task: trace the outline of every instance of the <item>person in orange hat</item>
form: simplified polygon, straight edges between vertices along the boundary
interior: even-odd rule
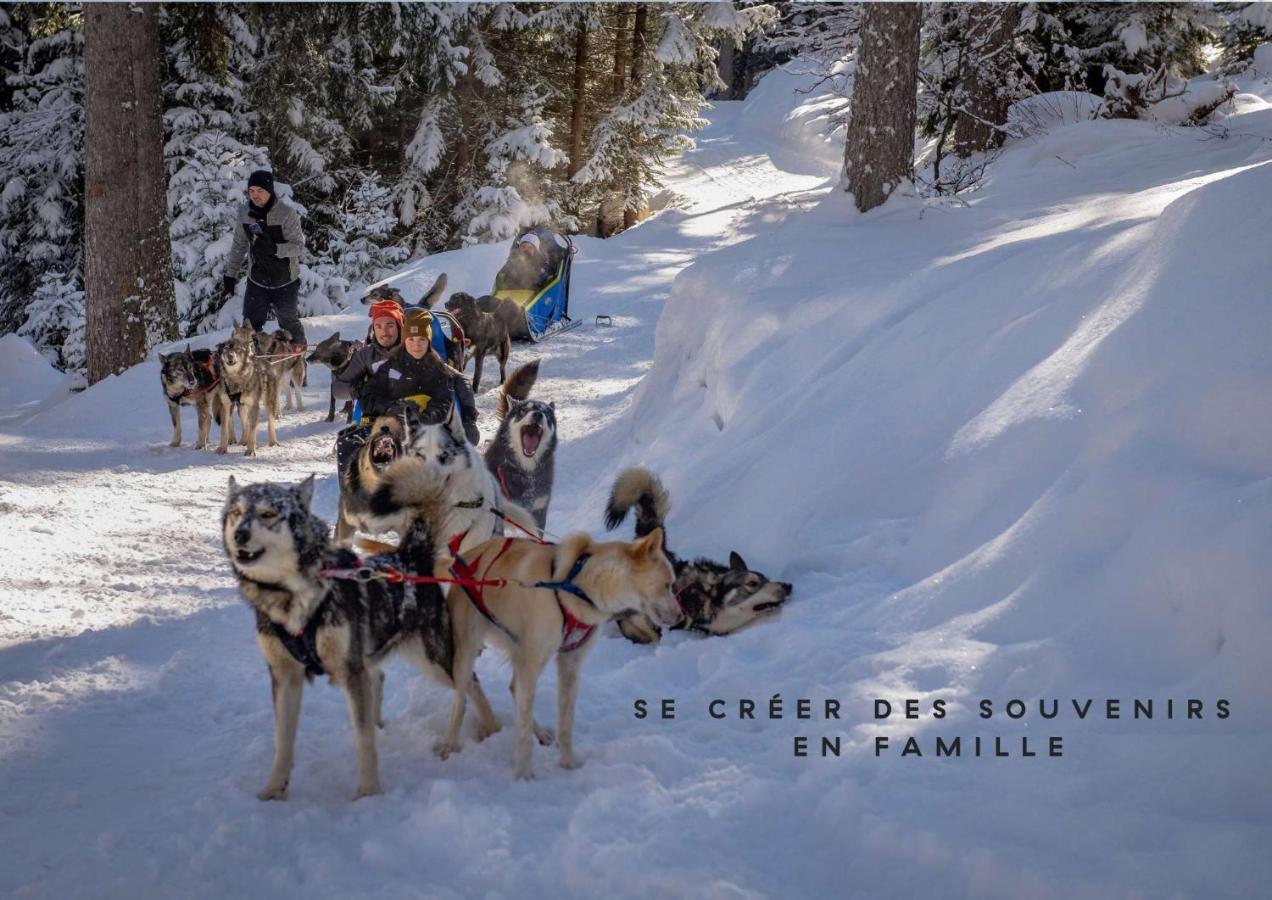
[[[449,416],[453,405],[457,403],[466,436],[471,444],[479,444],[480,436],[476,423],[477,411],[474,395],[464,375],[446,364],[431,346],[431,315],[427,310],[418,308],[405,311],[403,346],[394,352],[367,382],[360,396],[364,416],[386,415],[401,403],[412,403],[419,410],[421,421],[431,424],[444,422]]]
[[[404,318],[401,306],[395,301],[386,299],[372,303],[370,310],[372,322],[370,339],[364,347],[354,353],[343,368],[332,373],[334,378],[352,387],[355,393],[360,394],[367,381],[394,352],[400,348]]]

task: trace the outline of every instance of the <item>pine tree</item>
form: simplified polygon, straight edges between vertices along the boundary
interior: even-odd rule
[[[0,113],[0,287],[0,331],[20,330],[35,341],[37,348],[67,369],[83,365],[82,355],[65,349],[60,342],[84,315],[79,287],[82,267],[82,208],[84,165],[84,98],[83,45],[79,30],[80,13],[76,6],[26,6],[13,11],[27,17],[20,22],[9,16],[8,45],[17,53],[28,34],[31,38],[16,72],[9,77],[11,108]],[[53,284],[65,286],[57,303],[49,302]],[[38,289],[43,291],[41,302],[32,303]],[[51,310],[57,314],[45,321]]]
[[[323,281],[329,300],[338,308],[349,301],[348,291],[352,285],[365,285],[380,279],[394,266],[404,261],[408,254],[407,249],[390,244],[390,235],[397,222],[392,210],[391,194],[376,172],[358,171],[349,175],[338,173],[338,181],[351,183],[337,202],[338,220],[328,234],[327,245],[318,256],[313,267],[314,273]]]
[[[248,65],[256,42],[235,7],[191,4],[173,7],[168,14],[168,63],[165,160],[168,177],[168,202],[179,329],[186,336],[213,329],[222,300],[221,280],[247,178],[252,170],[269,167],[267,151],[249,140],[257,118],[248,110],[240,74]]]
[[[853,195],[857,208],[863,213],[881,204],[903,183],[912,178],[920,24],[920,4],[899,2],[868,5],[863,17],[845,155],[845,186]]]

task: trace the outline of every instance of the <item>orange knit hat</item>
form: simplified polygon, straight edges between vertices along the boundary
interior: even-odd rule
[[[377,301],[371,304],[370,309],[370,313],[372,321],[380,317],[388,317],[393,319],[396,323],[400,332],[404,323],[404,318],[401,306],[396,301],[386,299]]]

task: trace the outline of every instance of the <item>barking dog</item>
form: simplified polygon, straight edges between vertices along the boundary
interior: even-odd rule
[[[461,553],[495,536],[510,534],[539,534],[534,518],[519,505],[505,501],[493,475],[487,470],[479,453],[467,442],[453,415],[445,424],[412,425],[403,458],[382,473],[380,486],[371,498],[370,510],[375,526],[383,530],[395,529],[403,514],[440,484],[447,508],[438,537],[446,542],[459,535]]]
[[[223,424],[228,421],[234,405],[238,405],[246,456],[256,456],[256,437],[261,402],[266,405],[268,440],[269,446],[277,446],[276,423],[278,412],[277,381],[272,367],[257,357],[254,332],[250,324],[240,325],[236,322],[229,340],[220,344],[217,351],[221,381],[216,390]],[[221,430],[221,441],[216,452],[223,454],[228,450],[229,429],[223,426]]]
[[[390,569],[400,573],[432,575],[435,552],[430,535],[435,532],[438,498],[420,498],[415,508],[420,516],[412,522],[397,553],[373,557],[360,564],[352,553],[329,544],[326,523],[309,512],[314,483],[312,476],[299,485],[262,484],[239,486],[231,475],[223,522],[223,542],[242,595],[255,611],[257,640],[270,672],[275,716],[275,755],[268,781],[257,797],[263,800],[284,798],[288,787],[304,681],[325,673],[346,692],[357,742],[357,797],[380,792],[375,736],[383,690],[382,664],[398,652],[444,686],[452,686],[454,648],[450,611],[438,585],[377,580],[372,575]],[[462,685],[478,707],[483,737],[499,728],[471,668]],[[371,580],[354,580],[341,576],[357,571]]]
[[[213,393],[218,385],[217,362],[212,350],[193,350],[187,345],[186,351],[159,355],[161,383],[169,408],[174,430],[169,446],[176,447],[182,443],[182,432],[180,410],[181,405],[195,406],[198,422],[198,436],[193,448],[204,449],[207,445],[213,414]],[[219,404],[214,411],[223,433],[228,421],[220,417]],[[232,421],[228,424],[232,431]]]
[[[333,373],[346,367],[354,352],[362,347],[361,342],[340,340],[340,332],[336,333],[318,343],[315,348],[306,358],[307,362],[320,363],[329,367]],[[337,399],[344,402],[343,412],[347,423],[351,423],[355,396],[354,388],[332,377],[330,387],[330,406],[326,422],[334,421]]]
[[[471,345],[474,368],[472,383],[474,393],[478,393],[484,359],[487,353],[494,353],[498,359],[501,383],[506,379],[506,366],[511,350],[511,337],[507,323],[498,316],[480,310],[475,299],[467,293],[457,292],[446,301],[445,308],[455,316]]]
[[[405,420],[396,416],[382,416],[375,419],[364,443],[351,458],[339,475],[340,492],[335,537],[337,543],[345,544],[357,528],[370,528],[369,516],[371,498],[382,482],[382,473],[402,454],[407,433]],[[400,516],[393,526],[400,525]]]
[[[478,581],[503,580],[502,586],[453,586],[451,592],[456,647],[453,674],[457,684],[466,684],[475,661],[488,640],[506,653],[513,667],[513,693],[516,709],[515,777],[532,778],[533,703],[538,678],[554,654],[558,663],[557,734],[560,766],[570,769],[580,766],[572,747],[573,718],[583,660],[594,643],[599,625],[622,614],[634,612],[670,623],[681,617],[670,587],[675,575],[663,551],[661,530],[657,529],[636,542],[595,543],[585,534],[571,535],[558,546],[508,538],[492,540],[455,559],[452,571],[461,577]],[[439,753],[456,751],[466,704],[465,693],[457,690],[447,732]]]
[[[291,333],[280,327],[271,336],[261,332],[257,336],[261,354],[265,356],[283,393],[285,400],[284,410],[289,411],[293,408],[292,395],[295,394],[295,408],[299,411],[303,411],[301,389],[307,378],[306,363],[304,355],[293,348]]]
[[[554,403],[526,399],[537,378],[539,359],[515,370],[501,389],[497,413],[501,424],[491,444],[485,452],[486,467],[495,477],[508,500],[530,511],[540,529],[545,527],[554,478],[554,465],[557,434]]]
[[[791,583],[772,581],[761,572],[750,570],[740,555],[731,551],[728,566],[700,558],[691,562],[679,559],[667,550],[676,574],[674,590],[682,612],[680,620],[675,626],[717,635],[728,634],[741,628],[784,604],[792,591]],[[669,497],[656,475],[642,468],[630,468],[619,475],[607,504],[606,527],[611,530],[621,523],[630,509],[636,508],[636,536],[642,536],[662,528],[670,504]],[[635,643],[657,643],[662,631],[645,616],[636,614],[619,621],[620,631]]]

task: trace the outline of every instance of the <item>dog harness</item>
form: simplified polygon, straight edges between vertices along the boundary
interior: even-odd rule
[[[206,363],[196,363],[199,367],[204,369],[212,376],[212,380],[206,387],[189,389],[180,394],[176,401],[187,398],[197,399],[207,394],[216,388],[222,379],[216,373],[216,366],[220,356],[215,353],[211,353]]]
[[[583,623],[567,609],[557,592],[563,590],[581,599],[595,609],[595,604],[581,587],[574,582],[590,558],[590,554],[583,554],[576,561],[564,580],[558,581],[537,581],[529,587],[552,590],[563,618],[562,643],[559,650],[565,653],[577,649],[590,637],[597,626]],[[458,553],[463,534],[456,534],[451,540],[449,548],[454,561],[450,571],[478,610],[490,622],[516,644],[518,638],[498,621],[485,601],[482,587],[487,585],[504,586],[500,581],[491,581],[477,575],[477,570],[484,555],[484,551],[469,564]],[[512,544],[515,538],[505,538],[500,548],[485,567],[486,574]]]
[[[321,609],[321,604],[310,617],[301,633],[293,634],[277,623],[271,623],[274,635],[297,662],[304,666],[306,677],[326,675],[316,648],[316,635],[320,622],[318,613]]]

